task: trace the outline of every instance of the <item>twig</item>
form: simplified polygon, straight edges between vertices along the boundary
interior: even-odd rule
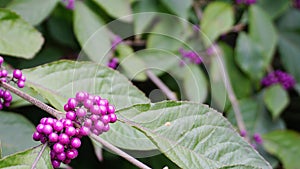
[[[171,100],[177,100],[177,96],[175,95],[173,91],[172,91],[157,77],[152,71],[148,70],[146,70],[146,73],[149,78],[158,86],[156,87],[159,87],[166,96]]]
[[[109,149],[125,159],[133,164],[138,167],[142,169],[151,169],[151,168],[134,158],[118,148],[108,142],[104,140],[100,137],[99,137],[94,134],[90,134],[89,136],[95,140],[100,143],[105,147]]]
[[[22,98],[35,105],[43,110],[47,112],[53,116],[58,118],[59,114],[63,114],[62,112],[58,111],[55,109],[49,106],[37,99],[29,95],[14,87],[5,82],[1,82],[0,80],[0,86],[1,86],[6,89],[14,93]]]
[[[224,35],[229,33],[232,32],[239,32],[245,28],[246,24],[244,23],[240,23],[234,26],[229,30],[222,34],[224,34]]]
[[[7,83],[3,82],[0,81],[0,86],[16,94],[26,100],[45,111],[57,118],[59,118],[59,114],[61,114],[62,113],[53,108],[40,101],[29,95],[12,86]],[[150,168],[144,164],[126,153],[108,142],[97,136],[93,134],[90,134],[89,136],[101,144],[117,154],[121,156],[133,164],[142,169],[152,169]],[[42,153],[47,145],[45,143],[40,153],[32,165],[32,168],[30,169],[34,169],[37,163],[40,158]]]
[[[200,3],[195,1],[193,4],[193,7],[197,17],[199,21],[201,20],[202,16],[202,12],[200,7]]]
[[[31,167],[31,169],[35,169],[38,162],[42,155],[44,151],[47,146],[47,144],[44,144],[42,147],[42,148],[35,160]]]

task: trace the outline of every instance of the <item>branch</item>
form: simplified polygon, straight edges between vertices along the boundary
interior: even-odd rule
[[[146,70],[146,73],[149,78],[155,83],[157,87],[159,87],[162,91],[168,98],[168,99],[173,100],[177,100],[177,98],[176,94],[167,87],[153,72],[149,70]]]
[[[35,169],[38,162],[42,155],[44,151],[47,146],[47,144],[44,144],[42,147],[42,148],[35,160],[31,167],[31,169]]]
[[[109,149],[125,159],[133,164],[138,167],[142,169],[151,169],[151,168],[134,158],[120,149],[116,147],[108,142],[104,140],[100,137],[99,137],[94,134],[92,134],[88,135],[96,141],[100,143],[105,147]]]
[[[38,107],[47,112],[53,116],[56,117],[60,117],[58,116],[63,114],[63,113],[49,106],[37,99],[27,94],[16,88],[5,82],[1,82],[0,80],[0,86],[8,90],[31,103]]]

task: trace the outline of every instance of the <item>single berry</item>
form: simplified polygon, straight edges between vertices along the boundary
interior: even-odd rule
[[[53,131],[53,129],[51,125],[47,124],[45,125],[44,125],[43,129],[43,133],[47,135],[51,134]]]
[[[20,88],[24,88],[25,86],[25,81],[21,81],[21,80],[17,82],[17,86]]]
[[[97,115],[101,114],[100,107],[98,105],[94,105],[90,108],[90,112],[96,115]]]
[[[76,111],[76,115],[79,117],[84,117],[86,114],[87,113],[85,109],[81,108],[78,108]]]
[[[75,149],[71,149],[67,151],[66,154],[67,158],[72,159],[76,158],[78,155],[78,151]]]
[[[67,119],[66,118],[63,122],[64,127],[71,126],[73,126],[73,124],[71,120]]]
[[[90,117],[91,120],[95,122],[96,121],[101,117],[98,115],[92,114]]]
[[[53,151],[54,149],[55,153],[60,153],[64,152],[64,146],[60,143],[55,143],[53,146]]]
[[[51,149],[50,153],[50,157],[51,159],[55,159],[56,155],[56,154],[53,149],[52,151]]]
[[[40,120],[40,124],[45,124],[45,123],[47,119],[47,117],[45,117]]]
[[[80,135],[82,136],[86,136],[90,133],[90,129],[88,127],[82,126],[80,129]]]
[[[105,132],[109,131],[110,128],[109,124],[105,124],[107,125],[104,125],[103,130]]]
[[[73,121],[76,119],[76,113],[73,111],[68,111],[66,114],[66,118]]]
[[[41,136],[40,142],[43,144],[47,143],[48,139],[47,141],[47,137],[43,136],[42,138]]]
[[[67,158],[62,162],[65,164],[69,164],[71,161],[71,159]]]
[[[101,121],[105,124],[108,124],[110,121],[110,117],[107,115],[105,115],[101,117]]]
[[[106,115],[108,111],[106,107],[106,106],[101,105],[99,106],[100,110],[100,111],[102,115]],[[108,106],[108,108],[109,108],[109,107]]]
[[[114,114],[110,114],[108,115],[110,120],[110,123],[113,123],[117,121],[117,117],[116,114],[112,113]]]
[[[77,102],[75,98],[70,98],[68,101],[68,105],[69,109],[73,109],[71,110],[75,109],[76,105],[77,107]]]
[[[60,166],[60,162],[56,160],[52,160],[52,162],[51,160],[53,168],[59,168]]]
[[[107,107],[107,112],[110,113],[115,113],[115,109],[114,106],[110,105]]]
[[[1,77],[7,77],[8,73],[7,70],[3,69],[2,71],[1,69]]]
[[[72,147],[77,149],[78,148],[81,146],[81,142],[79,138],[76,137],[71,140],[71,145]]]
[[[104,127],[104,123],[101,121],[97,121],[94,126],[95,128],[96,129],[100,131],[102,131]]]
[[[76,95],[76,100],[80,102],[84,101],[86,98],[86,93],[82,92],[77,92]]]
[[[66,126],[65,133],[70,137],[71,137],[75,135],[76,133],[76,129],[74,127],[70,126],[68,126],[67,128]]]
[[[54,123],[54,119],[50,117],[45,120],[45,124],[51,125],[51,127]]]
[[[91,127],[93,123],[91,119],[85,119],[84,124],[84,126],[89,127]]]
[[[253,136],[254,141],[259,144],[262,144],[263,140],[260,134],[259,133],[255,133]]]
[[[71,110],[68,105],[69,104],[65,104],[64,107],[64,109],[66,112]]]
[[[22,71],[18,69],[15,69],[13,72],[13,77],[17,79],[20,79],[22,76]]]
[[[59,152],[56,156],[57,159],[61,161],[64,161],[66,158],[66,153],[64,152],[60,153]]]
[[[93,102],[91,100],[87,99],[86,99],[83,104],[85,108],[89,109],[93,106]]]
[[[104,99],[101,99],[99,102],[99,104],[104,106],[108,106],[108,100]]]
[[[63,123],[60,121],[58,121],[53,124],[53,129],[58,132],[60,132],[64,127]]]
[[[42,136],[39,132],[35,131],[33,134],[33,136],[32,136],[35,141],[40,141],[40,140]]]
[[[50,142],[54,143],[58,141],[58,135],[57,134],[53,132],[54,133],[49,134],[49,136],[48,137]]]
[[[64,133],[61,133],[58,138],[60,143],[66,145],[70,142],[70,139],[68,135]]]
[[[19,80],[22,81],[24,81],[25,83],[26,79],[26,78],[23,74]]]

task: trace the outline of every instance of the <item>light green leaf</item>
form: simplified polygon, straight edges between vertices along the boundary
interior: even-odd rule
[[[95,94],[107,99],[118,109],[130,106],[134,104],[149,102],[148,98],[127,80],[127,78],[115,71],[101,65],[88,62],[78,62],[62,60],[60,61],[51,63],[34,68],[25,70],[23,71],[27,78],[27,85],[35,90],[52,104],[56,108],[63,111],[63,105],[67,102],[67,98],[74,97],[76,92],[81,91],[86,91],[92,94]]]
[[[235,53],[235,59],[237,63],[244,72],[254,80],[258,80],[262,78],[266,67],[265,63],[265,59],[262,55],[260,48],[256,45],[256,42],[252,40],[252,39],[243,32],[239,34],[237,41],[237,45]]]
[[[188,14],[189,10],[191,7],[193,3],[193,1],[191,0],[179,0],[181,1],[175,0],[161,0],[162,4],[163,2],[165,6],[168,7],[169,10],[172,11],[172,12],[180,17],[185,18],[183,19],[188,19]]]
[[[145,33],[146,29],[148,29],[153,24],[151,24],[153,20],[155,17],[155,12],[157,12],[157,5],[153,1],[145,0],[140,0],[136,2],[136,4],[133,9],[135,13],[133,16],[134,22],[133,21],[134,27],[134,32],[136,35],[140,34]]]
[[[25,0],[27,1],[21,0],[14,0],[6,7],[9,9],[18,13],[21,17],[32,25],[37,25],[41,23],[45,18],[49,16],[52,11],[55,7],[59,0]]]
[[[270,63],[273,57],[273,56],[277,42],[277,33],[271,19],[270,18],[264,11],[264,10],[259,7],[255,5],[251,5],[249,12],[249,27],[250,37],[260,49],[262,55],[260,56],[264,59],[259,59],[263,61],[264,68],[265,67],[267,67]]]
[[[270,153],[278,157],[281,161],[282,162],[285,169],[295,169],[299,168],[300,164],[299,158],[300,154],[300,146],[299,142],[300,142],[300,134],[293,131],[284,130],[286,131],[276,131],[263,135],[263,141],[264,139],[263,145],[266,150]]]
[[[217,1],[208,4],[204,11],[200,26],[205,38],[204,39],[205,44],[208,48],[222,33],[224,33],[230,29],[234,23],[234,14],[233,9],[230,4],[223,2]]]
[[[74,31],[77,38],[83,50],[91,60],[97,62],[95,63],[100,63],[105,64],[108,62],[109,58],[110,57],[106,57],[111,48],[111,43],[109,37],[108,31],[104,26],[105,24],[103,20],[85,4],[81,1],[77,1],[76,6],[74,12]],[[84,57],[83,53],[82,52],[80,57]]]
[[[273,19],[277,18],[279,16],[289,8],[290,2],[291,1],[283,0],[275,0],[277,1],[269,0],[258,0],[258,2],[257,4]],[[271,4],[273,5],[270,5]]]
[[[183,81],[183,85],[186,96],[187,94],[188,99],[195,102],[202,103],[204,102],[208,94],[207,82],[206,77],[204,73],[200,68],[199,66],[192,64],[191,64],[184,66],[186,67],[184,72],[182,73],[184,74]]]
[[[3,169],[26,169],[31,168],[31,167],[35,160],[41,150],[42,145],[37,147],[31,148],[27,150],[10,155],[5,157],[0,160],[0,168]],[[47,147],[46,148],[38,162],[36,166],[37,169],[51,169],[53,168],[51,163],[50,156],[50,149],[51,148]]]
[[[44,40],[41,34],[30,25],[18,16],[17,14],[6,9],[0,9],[0,35],[1,33],[0,40],[0,54],[9,55],[17,57],[19,57],[27,59],[33,58],[35,54],[39,51],[44,41]]]
[[[120,59],[119,65],[121,70],[124,70],[124,73],[130,80],[135,79],[133,80],[143,81],[147,79],[147,77],[145,71],[146,68],[144,62],[140,58],[136,56],[133,50],[130,46],[123,44],[119,44],[116,49]]]
[[[289,97],[287,93],[282,87],[281,85],[274,85],[269,87],[265,90],[264,97],[264,101],[267,107],[270,111],[272,114],[273,118],[278,118],[284,109],[288,106],[289,102]]]
[[[114,17],[123,21],[130,22],[132,21],[132,17],[127,15],[131,15],[132,13],[131,7],[130,5],[130,1],[128,0],[116,0],[112,1],[102,0],[92,0],[95,2],[100,6],[110,15]]]
[[[227,120],[219,113],[205,105],[198,104],[194,103],[184,102],[167,101],[154,104],[144,104],[138,105],[118,111],[119,119],[127,124],[137,128],[146,134],[159,149],[164,154],[181,168],[195,168],[199,169],[216,168],[258,168],[271,169],[271,166],[246,142],[235,131]]]
[[[0,139],[2,143],[2,155],[5,156],[14,153],[18,151],[24,150],[30,147],[37,145],[38,143],[33,141],[32,136],[33,132],[35,131],[35,127],[28,120],[22,116],[21,115],[9,112],[0,111]]]

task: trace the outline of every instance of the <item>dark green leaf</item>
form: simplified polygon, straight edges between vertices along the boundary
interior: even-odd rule
[[[263,141],[264,139],[263,145],[266,150],[270,153],[278,157],[282,162],[285,169],[295,169],[299,168],[300,164],[299,158],[300,154],[300,146],[299,142],[300,142],[300,134],[293,131],[289,131],[287,130],[285,131],[276,131],[263,135]]]
[[[265,59],[262,55],[262,53],[260,49],[252,39],[244,33],[243,32],[239,34],[237,41],[237,45],[235,53],[235,59],[237,63],[244,72],[249,75],[252,79],[257,80],[261,79],[264,74],[264,72],[266,67],[265,63]]]
[[[83,50],[88,56],[89,58],[97,63],[101,63],[106,64],[108,61],[109,57],[106,57],[107,53],[110,51],[111,47],[111,43],[109,37],[108,31],[104,26],[105,24],[100,17],[81,1],[77,1],[76,3],[76,7],[74,13],[74,31],[77,38]],[[82,52],[80,57],[84,57]]]
[[[6,9],[0,9],[0,35],[1,33],[0,40],[0,54],[10,55],[13,56],[20,57],[28,59],[33,58],[35,54],[39,51],[44,41],[44,40],[41,34],[37,31],[30,25],[18,16],[17,14]]]
[[[169,8],[172,12],[180,17],[185,18],[183,19],[188,19],[187,16],[188,16],[188,12],[191,7],[193,3],[193,1],[191,0],[179,0],[181,1],[175,0],[161,0],[164,5]]]
[[[249,27],[250,37],[255,44],[260,48],[261,55],[262,59],[259,60],[263,61],[263,66],[266,67],[269,65],[273,57],[273,56],[277,42],[277,34],[274,26],[271,19],[270,18],[264,11],[264,10],[259,7],[255,5],[250,6],[249,15]]]
[[[131,9],[130,2],[129,0],[116,0],[112,1],[102,0],[94,0],[97,4],[103,8],[108,14],[116,18],[116,19],[120,19],[120,20],[128,22],[132,21],[132,17],[130,16],[132,13]]]
[[[38,142],[34,142],[32,138],[32,135],[35,130],[34,126],[25,118],[21,115],[9,112],[0,111],[0,138],[2,145],[2,155],[5,156],[14,153],[18,151],[24,150],[30,147],[34,146],[38,144]]]
[[[224,33],[230,29],[234,23],[234,14],[233,9],[230,4],[223,2],[217,1],[215,2],[209,3],[207,7],[205,9],[203,14],[203,18],[202,18],[200,27],[205,37],[204,40],[205,44],[207,47],[211,45],[222,33]]]
[[[32,69],[28,69],[23,71],[28,80],[27,85],[35,90],[49,101],[49,103],[60,110],[63,110],[63,105],[67,102],[67,98],[74,97],[76,92],[81,91],[86,91],[90,93],[99,95],[104,98],[107,98],[118,109],[126,107],[135,104],[149,102],[145,95],[129,82],[126,77],[104,66],[88,62],[78,62],[61,60],[63,61],[55,62],[37,67]]]
[[[290,4],[290,1],[284,0],[275,0],[277,1],[271,0],[258,0],[258,5],[273,19],[277,18],[280,15],[288,9]],[[271,4],[273,5],[270,5]]]
[[[193,103],[183,102],[167,101],[153,104],[144,104],[138,105],[118,111],[119,115],[119,118],[129,125],[133,126],[145,133],[164,154],[181,168],[191,168],[196,169],[236,167],[237,168],[272,168],[253,148],[238,135],[227,120],[219,113],[205,105]]]
[[[264,97],[264,101],[267,107],[270,111],[272,114],[273,118],[278,118],[282,112],[288,105],[289,101],[289,97],[287,93],[281,86],[282,85],[274,85],[270,87],[269,87],[265,90]]]
[[[26,169],[31,168],[31,167],[34,162],[34,161],[38,155],[38,154],[41,150],[41,147],[43,146],[39,146],[37,147],[36,147],[14,154],[5,157],[0,160],[0,168],[3,169]],[[46,148],[38,162],[36,166],[37,169],[51,169],[53,168],[51,163],[50,156],[50,148],[46,147]]]
[[[183,85],[185,93],[186,94],[188,99],[195,102],[199,103],[203,103],[205,100],[208,94],[207,82],[206,77],[203,71],[198,66],[193,64],[190,64],[185,66],[185,71],[182,73],[184,74],[183,81]]]
[[[41,23],[52,11],[55,7],[59,0],[25,0],[27,1],[21,0],[14,0],[6,7],[19,14],[21,17],[32,25],[37,25]]]

